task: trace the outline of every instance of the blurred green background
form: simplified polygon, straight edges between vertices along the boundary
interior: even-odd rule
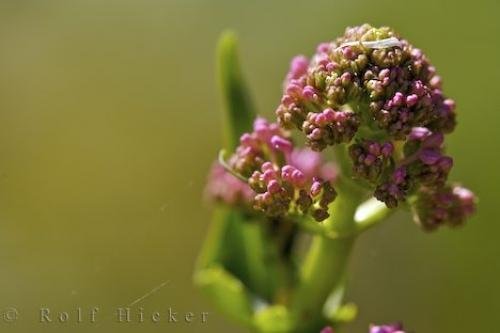
[[[209,223],[210,207],[201,201],[205,175],[221,144],[220,96],[215,83],[214,50],[218,35],[226,28],[233,28],[240,36],[243,66],[261,114],[272,116],[280,97],[281,83],[291,57],[299,53],[312,54],[317,43],[338,37],[346,26],[368,22],[374,25],[390,25],[428,54],[444,79],[446,93],[458,101],[459,127],[448,139],[448,147],[457,162],[451,178],[463,181],[480,196],[479,212],[465,228],[424,234],[403,213],[361,237],[352,259],[349,298],[360,306],[359,319],[349,326],[347,332],[366,332],[368,323],[401,320],[415,332],[496,332],[500,310],[500,248],[498,238],[500,227],[496,213],[500,163],[498,154],[500,115],[498,97],[500,70],[499,1],[333,1],[83,0],[66,1],[0,0],[0,310],[16,307],[20,316],[15,323],[0,322],[0,332],[240,332],[239,328],[219,315],[191,284],[192,268]],[[113,309],[128,304],[167,280],[166,286],[134,307],[147,310],[209,311],[208,323],[167,323],[166,313],[160,323],[115,324]],[[41,306],[56,311],[71,311],[70,323],[39,324],[37,316]],[[96,324],[74,322],[76,307],[101,307]]]

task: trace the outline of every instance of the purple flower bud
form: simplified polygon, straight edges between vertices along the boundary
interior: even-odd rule
[[[380,71],[379,76],[378,76],[380,80],[383,80],[384,78],[388,78],[390,74],[390,69],[386,68]]]
[[[333,109],[329,108],[326,108],[322,113],[326,120],[326,122],[330,123],[337,120],[337,119],[340,120],[342,119],[338,119],[337,114]]]
[[[302,187],[304,184],[306,180],[305,175],[299,170],[295,169],[292,173],[291,175],[291,179],[293,184],[299,187]]]
[[[334,333],[334,332],[333,328],[332,328],[328,326],[324,328],[323,328],[320,333]]]
[[[440,148],[442,145],[444,141],[444,135],[441,133],[434,133],[430,135],[424,140],[423,144],[425,147],[434,148]]]
[[[417,97],[423,96],[425,92],[425,88],[423,83],[419,80],[412,82],[411,91],[413,94],[417,95]]]
[[[330,49],[330,43],[326,42],[324,43],[322,43],[318,45],[317,50],[318,53],[327,53]]]
[[[419,157],[422,162],[428,165],[433,165],[437,163],[441,158],[442,156],[439,152],[433,149],[422,149],[424,150],[420,151]]]
[[[310,192],[313,197],[318,196],[320,194],[322,187],[322,186],[321,182],[315,180],[311,186]]]
[[[443,104],[446,109],[447,110],[451,112],[455,110],[455,102],[451,99],[447,99],[443,101]]]
[[[393,175],[393,179],[396,184],[400,184],[406,181],[407,173],[406,168],[402,167],[401,167],[397,169],[396,169]]]
[[[316,95],[315,90],[312,86],[305,86],[302,90],[302,94],[305,100],[313,100]]]
[[[453,165],[453,160],[452,158],[447,156],[443,156],[438,162],[439,167],[446,173],[450,171]]]
[[[370,333],[405,333],[401,324],[391,324],[389,325],[381,325],[379,326],[375,325],[371,325],[370,328]]]
[[[282,178],[284,178],[288,180],[291,179],[291,176],[293,172],[295,169],[293,166],[289,165],[284,165],[281,170],[282,174]]]
[[[299,78],[307,73],[307,69],[309,64],[309,60],[304,56],[296,56],[296,57],[292,59],[290,66],[290,70],[287,76],[288,80],[295,79],[299,79]]]
[[[280,192],[281,188],[280,183],[279,185],[278,181],[273,179],[274,180],[269,181],[268,186],[267,184],[267,189],[270,194],[275,194]]]
[[[292,143],[288,140],[283,138],[283,137],[276,135],[274,135],[271,139],[271,143],[274,148],[281,151],[286,154],[290,154],[292,151],[293,147]]]
[[[432,88],[436,89],[440,89],[442,85],[442,80],[440,76],[437,75],[433,77],[432,78],[429,83]]]
[[[375,142],[368,145],[368,150],[372,155],[376,156],[380,155],[381,151],[381,149],[380,144],[379,144]]]
[[[394,150],[394,146],[391,143],[387,142],[383,144],[381,151],[382,155],[387,158],[391,156]]]
[[[250,134],[246,133],[244,133],[240,138],[240,142],[242,145],[251,146],[253,142],[253,140]]]
[[[355,52],[353,50],[350,46],[347,46],[342,49],[343,56],[348,59],[351,60],[353,60],[356,56]]]
[[[291,80],[286,87],[286,94],[291,95],[289,96],[299,97],[303,96],[302,91],[303,93],[303,88],[298,82]]]
[[[395,106],[402,106],[405,100],[404,95],[400,92],[396,92],[393,98],[392,99],[392,104]]]
[[[406,97],[406,103],[408,107],[411,107],[415,105],[418,101],[418,96],[416,94],[412,94]]]
[[[308,137],[311,141],[314,140],[320,140],[322,136],[322,133],[320,129],[318,128],[314,128],[311,133],[310,133]]]
[[[262,165],[261,169],[263,172],[270,171],[274,171],[274,168],[272,163],[270,162],[264,162]]]
[[[409,137],[411,140],[415,140],[422,141],[426,138],[432,134],[432,132],[428,129],[424,127],[413,127],[411,130]]]
[[[266,169],[268,170],[263,170],[262,176],[261,177],[264,182],[269,182],[274,179],[276,178],[276,172],[272,169]]]
[[[328,72],[331,72],[336,70],[340,67],[339,66],[337,63],[333,62],[328,62],[325,67]]]
[[[369,155],[366,156],[363,162],[365,163],[365,165],[369,166],[373,164],[376,160],[378,158],[374,155],[369,154]]]

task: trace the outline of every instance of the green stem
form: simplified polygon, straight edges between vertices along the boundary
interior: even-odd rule
[[[272,301],[274,285],[271,280],[272,273],[266,265],[270,258],[270,245],[267,239],[267,236],[259,223],[255,221],[254,223],[246,223],[242,229],[242,237],[241,239],[244,250],[244,258],[241,258],[245,264],[247,272],[245,278],[251,290],[256,294],[268,301]]]
[[[390,209],[383,203],[379,201],[374,198],[370,198],[370,199],[361,204],[356,211],[354,219],[356,223],[356,232],[361,233],[374,226],[384,220],[389,216],[395,212],[395,209]]]
[[[354,214],[362,196],[360,192],[354,191],[346,186],[339,186],[339,196],[331,207],[332,217],[328,222],[328,226],[351,236],[331,239],[318,235],[314,236],[309,250],[302,267],[299,284],[292,305],[292,315],[295,321],[297,332],[311,332],[318,331],[324,323],[323,307],[330,293],[340,285],[344,277],[349,256],[357,234],[351,231],[355,230]]]
[[[313,331],[320,328],[323,324],[323,307],[330,293],[339,285],[343,278],[348,258],[354,242],[354,237],[334,240],[325,238],[319,236],[315,236],[305,264],[302,271],[302,281],[293,304],[292,313],[295,318],[298,332],[306,332]]]

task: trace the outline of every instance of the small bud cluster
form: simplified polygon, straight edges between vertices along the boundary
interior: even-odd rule
[[[252,133],[245,133],[240,138],[240,144],[237,148],[235,153],[230,159],[229,164],[234,171],[246,178],[250,177],[255,170],[259,169],[262,164],[266,161],[267,155],[271,154],[274,157],[280,160],[284,160],[291,152],[293,147],[291,141],[287,140],[287,135],[277,124],[269,123],[265,118],[257,118],[254,122]]]
[[[356,176],[367,180],[371,183],[376,183],[387,169],[392,166],[393,162],[392,156],[394,149],[393,143],[388,142],[380,143],[370,140],[361,140],[349,147],[349,153],[353,163],[353,172]]]
[[[443,146],[444,137],[442,133],[433,133],[428,129],[424,127],[414,127],[408,137],[403,149],[403,158],[395,162],[396,166],[387,179],[378,185],[375,190],[374,195],[377,199],[386,203],[388,207],[393,208],[397,206],[399,202],[404,201],[408,195],[413,194],[420,188],[440,188],[445,185],[449,172],[453,166],[453,162],[452,158],[443,154]]]
[[[336,192],[329,182],[318,178],[313,178],[310,184],[304,173],[295,167],[287,164],[281,167],[274,165],[270,162],[265,162],[261,167],[261,169],[254,172],[249,180],[249,185],[257,194],[255,197],[255,207],[269,216],[282,216],[291,211],[301,214],[305,214],[310,213],[316,221],[322,221],[328,217],[328,205],[336,198]]]
[[[414,213],[416,221],[426,230],[433,230],[441,225],[446,224],[452,227],[462,225],[468,217],[469,217],[475,212],[475,196],[471,191],[463,187],[457,186],[447,186],[436,190],[424,189],[418,192],[417,196],[417,200],[414,206]]]
[[[292,214],[311,215],[316,221],[322,221],[328,217],[328,206],[336,198],[336,192],[330,182],[335,179],[336,173],[334,165],[322,163],[321,155],[309,149],[296,149],[287,133],[276,124],[267,122],[264,118],[257,118],[254,123],[253,132],[243,134],[240,139],[240,144],[229,160],[229,168],[248,181],[244,182],[231,175],[231,184],[235,180],[241,183],[236,187],[244,186],[253,192],[253,208],[271,217],[276,217]],[[224,201],[230,203],[234,195],[225,194]],[[233,186],[225,183],[220,190],[226,186]]]
[[[329,145],[350,142],[354,136],[359,125],[359,120],[357,115],[353,112],[341,111],[334,111],[332,108],[328,108],[318,113],[309,113],[303,123],[302,128],[308,141],[308,145],[315,151],[321,151]]]

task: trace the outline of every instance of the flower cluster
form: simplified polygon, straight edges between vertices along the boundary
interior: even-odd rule
[[[306,133],[310,130],[310,113],[321,113],[328,109],[337,111],[348,110],[350,122],[344,122],[331,119],[326,120],[327,124],[333,126],[339,133],[344,131],[350,135],[342,136],[342,140],[325,140],[318,149],[341,142],[349,142],[359,126],[379,129],[392,139],[404,139],[414,126],[426,126],[434,130],[445,132],[453,130],[455,122],[453,101],[446,99],[441,90],[441,79],[422,51],[414,47],[405,40],[399,39],[393,30],[385,27],[377,29],[366,24],[361,26],[347,29],[345,35],[334,42],[320,44],[311,60],[301,56],[294,58],[285,83],[284,94],[276,112],[280,123],[286,127],[296,127]],[[393,43],[388,45],[387,40],[397,40]]]
[[[395,166],[393,172],[391,167],[386,168],[390,173],[386,180],[379,184],[375,189],[374,196],[378,199],[384,202],[391,208],[395,207],[409,195],[414,193],[421,188],[440,188],[445,185],[449,172],[453,166],[453,162],[452,158],[443,154],[443,145],[444,137],[442,133],[433,133],[428,129],[424,127],[414,127],[410,133],[403,147],[402,158],[397,161],[392,160],[390,164]]]
[[[394,324],[384,325],[377,326],[379,325],[370,325],[370,328],[369,333],[405,333],[405,332],[402,325],[398,323]],[[322,329],[320,333],[334,333],[335,331],[330,327],[326,327]]]
[[[320,44],[315,54],[310,60],[303,56],[294,57],[284,85],[284,92],[276,112],[279,124],[284,128],[296,128],[305,134],[307,146],[316,151],[321,151],[330,146],[346,144],[352,164],[352,175],[366,187],[372,189],[374,196],[390,208],[394,208],[410,197],[422,197],[424,193],[440,193],[446,190],[448,175],[453,165],[453,159],[443,153],[444,134],[451,132],[455,126],[455,103],[443,95],[441,79],[423,52],[399,37],[388,27],[374,28],[366,24],[361,26],[347,29],[345,35],[333,42]],[[442,219],[433,219],[438,224],[456,224]],[[456,218],[454,212],[448,212],[446,218]]]
[[[377,182],[383,174],[383,172],[389,168],[393,162],[391,157],[395,147],[389,142],[381,143],[369,140],[361,140],[349,147],[349,153],[353,163],[353,172],[356,176],[367,180],[371,183],[377,183]]]
[[[306,135],[309,145],[314,151],[322,151],[326,146],[341,143],[350,142],[356,132],[359,125],[359,119],[356,113],[344,111],[335,111],[331,108],[327,108],[321,112],[316,113],[312,112],[308,114],[302,126],[303,130]]]
[[[475,195],[469,190],[460,186],[447,186],[436,190],[424,189],[417,194],[417,199],[414,208],[414,213],[416,221],[426,230],[433,230],[442,224],[446,224],[450,226],[458,226],[464,223],[466,219],[474,213],[475,207]]]
[[[248,185],[255,193],[252,206],[271,217],[291,214],[311,214],[318,222],[328,217],[328,206],[337,195],[329,181],[332,177],[322,176],[320,152],[330,146],[346,145],[352,165],[352,176],[388,207],[393,209],[406,200],[416,204],[415,210],[430,206],[429,197],[442,197],[451,190],[446,181],[454,160],[444,154],[444,135],[452,131],[455,125],[455,103],[443,95],[441,79],[422,51],[397,36],[394,30],[364,25],[347,29],[345,35],[333,42],[320,44],[311,60],[299,55],[293,59],[284,84],[284,93],[276,112],[279,123],[270,123],[262,118],[256,119],[252,133],[241,135],[240,144],[228,162],[229,168],[248,183],[233,184],[232,190],[224,190],[228,185],[214,185],[213,195],[229,203],[248,201]],[[456,225],[468,215],[455,207],[461,204],[437,204],[435,215],[417,214],[419,223],[427,229],[442,224]],[[297,128],[304,134],[309,150],[295,149],[287,129]],[[224,175],[219,172],[218,178],[223,181]],[[473,198],[470,205],[474,210]]]
[[[227,167],[242,179],[238,179],[227,171],[223,176],[214,172],[215,178],[209,182],[209,191],[213,197],[221,197],[226,203],[231,204],[239,200],[248,200],[248,193],[250,189],[254,208],[268,216],[275,217],[291,214],[311,215],[316,221],[322,221],[328,217],[328,206],[336,198],[336,192],[331,183],[335,179],[336,171],[333,165],[328,163],[323,163],[321,155],[309,149],[295,149],[287,131],[282,130],[276,123],[270,123],[263,118],[257,118],[254,123],[253,132],[243,134],[240,139],[240,143],[235,152],[229,159]],[[226,187],[235,187],[225,193]],[[231,180],[224,178],[230,176]]]
[[[336,193],[330,182],[321,180],[320,178],[313,178],[311,183],[307,178],[304,173],[295,167],[287,164],[281,167],[274,165],[270,162],[262,163],[261,170],[256,170],[249,179],[249,185],[257,194],[255,197],[255,207],[269,216],[283,216],[290,212],[302,214],[306,214],[310,212],[314,219],[318,221],[322,221],[328,217],[328,205],[336,198]]]

